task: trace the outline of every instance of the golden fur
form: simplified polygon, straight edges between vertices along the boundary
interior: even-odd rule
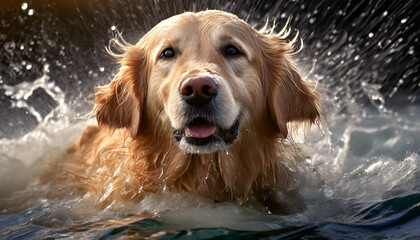
[[[216,201],[236,201],[244,203],[251,198],[265,203],[273,190],[287,191],[295,187],[293,165],[302,160],[303,156],[288,137],[288,125],[317,122],[324,111],[314,85],[302,79],[291,58],[294,41],[287,41],[287,28],[277,35],[264,30],[258,31],[234,15],[220,11],[205,11],[196,13],[186,13],[169,18],[153,28],[135,45],[124,44],[114,41],[124,53],[114,55],[120,62],[122,68],[110,84],[96,89],[93,113],[97,116],[98,126],[89,126],[83,133],[81,139],[70,148],[66,159],[62,166],[66,173],[64,179],[69,180],[79,189],[94,194],[99,194],[104,204],[119,198],[138,200],[153,192],[168,190],[178,192],[187,192],[210,198]],[[220,100],[216,114],[226,129],[240,116],[239,135],[233,143],[217,150],[182,148],[172,134],[172,129],[183,128],[183,107],[178,91],[181,81],[187,77],[199,74],[213,76],[219,86]],[[219,52],[219,46],[234,44],[244,55],[229,59]],[[177,56],[175,60],[165,61],[159,59],[159,55],[166,46],[174,47]]]

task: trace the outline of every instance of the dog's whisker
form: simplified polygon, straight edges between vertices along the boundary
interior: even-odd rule
[[[284,26],[284,27],[274,36],[279,37],[283,39],[286,39],[290,33],[290,26],[289,28],[290,21],[290,17],[289,17],[286,22]]]
[[[296,34],[295,35],[287,44],[290,52],[289,54],[292,56],[298,54],[303,48],[303,42],[302,38],[299,38],[299,30],[296,30]],[[300,44],[299,44],[297,49],[296,50],[297,40],[299,39]]]
[[[260,33],[265,34],[267,30],[269,22],[269,18],[267,17],[265,24],[259,31]]]
[[[276,23],[276,19],[274,19],[273,22],[273,24],[269,33],[268,34],[268,35],[272,35],[277,25]]]

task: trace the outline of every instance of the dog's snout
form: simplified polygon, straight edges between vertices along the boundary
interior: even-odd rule
[[[184,100],[188,103],[192,105],[196,105],[197,106],[209,103],[212,99],[214,97],[218,94],[218,87],[215,81],[211,77],[205,76],[192,76],[183,81],[180,88],[180,93]]]

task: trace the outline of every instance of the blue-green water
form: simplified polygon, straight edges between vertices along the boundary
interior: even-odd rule
[[[314,238],[341,239],[418,239],[419,235],[420,193],[415,193],[375,202],[363,207],[365,204],[350,202],[355,200],[331,199],[325,204],[331,207],[341,207],[341,210],[324,208],[323,211],[343,212],[337,216],[316,221],[307,221],[305,214],[298,216],[283,216],[265,215],[246,209],[241,209],[236,206],[218,206],[170,211],[151,218],[139,217],[119,218],[107,221],[88,221],[81,219],[65,226],[54,225],[65,218],[72,218],[72,213],[63,209],[54,216],[50,215],[52,210],[44,205],[12,215],[3,215],[0,219],[3,239],[33,239],[56,238],[113,239],[122,237],[139,238],[176,239],[252,239],[261,238],[310,239]],[[199,223],[195,221],[202,221],[205,223]]]
[[[132,1],[126,0],[55,2],[6,0],[0,3],[0,225],[0,239],[113,239],[117,238],[244,239],[268,238],[281,239],[420,239],[420,118],[419,39],[420,7],[417,1],[190,1]],[[111,79],[117,67],[104,51],[109,39],[120,30],[128,41],[134,42],[160,20],[187,10],[203,10],[207,8],[226,10],[234,13],[256,26],[262,26],[267,18],[276,19],[280,28],[290,16],[292,29],[299,29],[304,45],[303,51],[296,55],[301,72],[324,88],[323,99],[328,119],[322,126],[322,132],[315,127],[302,143],[310,156],[307,160],[307,172],[308,186],[300,191],[304,201],[301,212],[288,215],[274,215],[264,210],[238,206],[232,203],[214,203],[210,200],[191,195],[165,192],[155,194],[138,203],[116,202],[104,209],[94,206],[95,196],[74,192],[64,199],[52,200],[44,195],[49,189],[37,183],[37,177],[49,163],[61,158],[72,142],[76,141],[87,122],[79,118],[90,110],[84,99],[93,93],[93,86],[103,84]]]

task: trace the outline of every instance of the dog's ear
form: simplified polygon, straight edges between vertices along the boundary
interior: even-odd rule
[[[123,128],[129,129],[133,138],[137,135],[140,127],[145,104],[145,97],[147,84],[146,63],[146,58],[142,49],[138,46],[123,46],[124,54],[112,54],[119,60],[121,67],[118,73],[112,81],[107,85],[101,87],[97,87],[95,91],[95,98],[93,111],[100,126],[106,126],[112,129]]]
[[[271,117],[283,138],[286,138],[288,134],[287,123],[291,122],[300,123],[307,123],[312,124],[323,115],[324,111],[322,104],[319,98],[319,94],[315,88],[315,84],[305,81],[299,73],[291,57],[293,49],[293,42],[289,43],[285,41],[284,37],[276,35],[263,35],[262,40],[265,62],[266,81],[265,82],[266,95],[268,100],[268,109]]]

